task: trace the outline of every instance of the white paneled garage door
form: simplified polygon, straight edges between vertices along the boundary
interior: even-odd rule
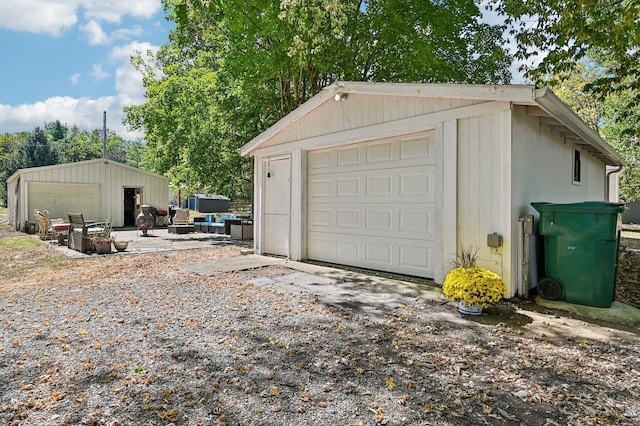
[[[83,213],[84,218],[97,221],[106,221],[101,212],[101,184],[82,184],[60,183],[34,182],[28,182],[28,205],[32,215],[34,209],[44,210],[48,210],[52,218],[61,218],[68,220],[67,212]]]
[[[435,246],[435,138],[433,130],[418,137],[374,141],[308,152],[308,186],[307,255],[309,259],[424,277],[434,278]]]

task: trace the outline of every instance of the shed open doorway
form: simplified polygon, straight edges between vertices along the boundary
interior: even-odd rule
[[[139,212],[142,201],[142,188],[124,188],[124,197],[123,201],[124,209],[124,226],[136,226],[136,218]]]

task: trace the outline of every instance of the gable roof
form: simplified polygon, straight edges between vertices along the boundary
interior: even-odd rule
[[[343,96],[348,94],[402,96],[440,98],[450,98],[492,101],[504,101],[527,106],[527,114],[540,116],[544,124],[549,126],[571,142],[581,147],[608,165],[619,166],[625,165],[622,157],[550,90],[529,85],[489,85],[443,84],[394,83],[338,82],[324,88],[323,90],[243,146],[239,152],[244,156],[252,156],[255,150],[289,126],[311,113],[321,105],[338,95]]]
[[[143,174],[162,179],[169,180],[167,177],[137,168],[126,164],[103,158],[97,158],[99,159],[94,159],[75,162],[58,164],[52,165],[35,167],[19,169],[7,179],[7,183],[17,179],[22,174],[37,171],[44,171],[54,169],[58,169],[102,163],[107,163],[114,166],[130,169]]]

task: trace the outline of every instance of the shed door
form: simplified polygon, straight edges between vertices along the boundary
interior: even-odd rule
[[[308,188],[307,255],[309,259],[429,278],[434,278],[435,248],[435,133],[431,131],[416,138],[380,140],[309,152],[308,159]]]
[[[290,213],[291,187],[290,183],[291,167],[289,157],[279,157],[265,159],[263,180],[264,184],[264,218],[263,247],[262,252],[266,254],[285,256],[289,257],[290,227]]]

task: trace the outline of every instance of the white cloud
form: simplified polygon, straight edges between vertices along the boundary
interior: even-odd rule
[[[94,64],[93,67],[92,75],[96,81],[102,80],[109,77],[111,75],[102,69],[102,64]]]
[[[121,28],[112,32],[111,37],[112,40],[128,40],[132,38],[140,36],[142,34],[142,30],[140,26],[135,26],[131,28]]]
[[[30,131],[37,126],[43,127],[45,123],[59,120],[70,125],[77,125],[80,129],[93,130],[102,127],[103,111],[107,111],[107,127],[126,139],[132,140],[142,137],[140,133],[128,132],[122,122],[124,106],[121,102],[121,98],[116,96],[109,96],[96,99],[82,98],[78,99],[70,97],[53,97],[44,101],[16,106],[0,105],[0,113],[3,131],[7,132]]]
[[[4,105],[0,104],[0,128],[5,132],[29,131],[38,126],[42,127],[47,122],[59,120],[70,125],[77,125],[80,129],[91,130],[102,127],[102,112],[107,110],[108,128],[127,140],[133,140],[144,137],[141,132],[129,132],[122,123],[124,114],[123,110],[125,106],[143,103],[145,90],[142,84],[142,76],[130,63],[130,57],[139,52],[146,56],[148,49],[155,53],[159,47],[143,42],[133,42],[126,45],[118,46],[113,48],[108,58],[109,62],[115,66],[115,88],[118,95],[112,96],[106,96],[95,99],[88,98],[54,97],[38,102],[16,106]],[[94,65],[93,76],[98,77],[107,75],[102,68],[102,64]],[[73,83],[80,81],[80,74],[75,74],[70,78]]]
[[[82,11],[83,17],[91,21],[102,22],[119,23],[124,15],[142,18],[149,18],[161,9],[161,0],[21,0],[17,1],[0,0],[0,26],[8,29],[57,36],[63,31],[72,27],[78,22],[78,16]]]
[[[115,47],[112,51],[109,56],[110,61],[120,64],[117,67],[115,84],[116,90],[127,104],[138,104],[145,101],[144,95],[145,91],[142,82],[142,75],[132,66],[130,61],[131,57],[141,54],[145,60],[149,59],[147,52],[150,51],[153,53],[157,52],[158,47],[146,42],[133,42],[126,45]]]
[[[81,2],[87,17],[113,23],[119,23],[122,16],[127,15],[138,17],[149,18],[159,11],[161,6],[161,0],[93,0],[83,0]]]
[[[74,73],[70,78],[71,83],[75,85],[79,83],[81,76],[81,74],[79,73]]]
[[[109,38],[102,28],[100,24],[93,19],[86,24],[79,26],[80,31],[86,34],[90,45],[105,45],[109,43]]]
[[[77,6],[78,0],[22,0],[18,2],[3,0],[0,4],[0,27],[4,27],[12,30],[18,30],[42,34],[45,33],[56,36],[60,34],[63,30],[71,27],[77,23]]]

